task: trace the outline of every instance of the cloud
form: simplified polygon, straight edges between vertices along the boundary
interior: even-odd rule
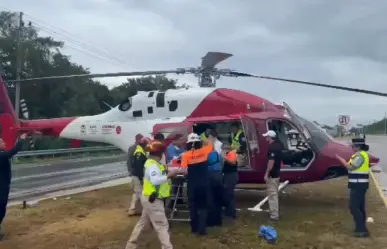
[[[262,1],[246,0],[242,1],[220,0],[199,1],[178,0],[138,1],[110,0],[90,0],[78,1],[72,0],[57,2],[42,0],[38,4],[25,0],[12,1],[4,0],[3,5],[16,10],[23,6],[23,10],[26,14],[25,19],[30,19],[38,27],[42,27],[42,34],[55,36],[66,42],[67,47],[65,52],[71,55],[73,60],[91,69],[92,72],[113,72],[118,71],[168,69],[196,66],[200,63],[200,58],[208,51],[221,51],[233,53],[233,57],[221,63],[218,67],[235,69],[255,74],[290,78],[387,92],[387,64],[387,29],[386,22],[387,1],[376,0],[370,3],[363,0],[355,1],[345,0],[331,1],[313,0],[288,1],[284,0]],[[352,115],[354,123],[364,123],[383,117],[387,106],[386,98],[272,81],[235,78],[220,78],[217,86],[249,91],[275,102],[286,101],[300,114],[310,119],[332,124],[337,122],[337,114],[347,114]],[[68,39],[69,37],[103,51],[99,53],[87,49]],[[197,80],[192,76],[171,76],[194,85]],[[101,79],[101,81],[111,86],[119,84],[123,79]],[[45,32],[48,27],[56,31],[56,35]]]

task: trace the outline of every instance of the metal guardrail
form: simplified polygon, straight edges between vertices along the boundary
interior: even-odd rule
[[[118,179],[124,178],[128,176],[128,172],[120,172],[115,174],[109,175],[104,175],[91,178],[84,179],[82,180],[70,181],[66,183],[60,184],[55,184],[50,186],[34,188],[29,190],[11,192],[9,198],[11,201],[33,199],[38,196],[58,191],[62,191],[72,189],[83,187],[86,187],[102,183],[113,180]]]
[[[94,147],[86,147],[78,148],[64,149],[46,150],[26,151],[22,151],[16,154],[14,158],[30,157],[43,156],[52,156],[64,154],[83,153],[98,152],[116,150],[120,150],[120,149],[114,146],[96,146]]]

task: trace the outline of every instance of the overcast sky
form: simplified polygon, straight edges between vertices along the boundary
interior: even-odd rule
[[[198,66],[200,59],[208,51],[231,52],[234,56],[220,64],[218,68],[229,68],[254,74],[291,78],[366,89],[387,92],[387,17],[387,1],[339,0],[334,1],[312,0],[274,0],[270,1],[256,0],[209,0],[203,1],[181,0],[70,0],[63,1],[41,0],[36,1],[24,0],[3,0],[0,6],[1,11],[6,8],[25,13],[25,21],[30,21],[41,29],[42,35],[50,35],[66,42],[67,48],[65,52],[71,56],[74,61],[97,73],[132,70],[171,69],[179,67]],[[329,124],[337,123],[337,114],[350,114],[354,123],[365,123],[382,118],[387,110],[387,98],[366,95],[265,80],[255,80],[239,78],[221,78],[217,86],[249,91],[274,102],[286,101],[298,113],[310,119]],[[193,76],[178,77],[181,83],[197,84]],[[118,85],[123,79],[100,79],[109,86]]]

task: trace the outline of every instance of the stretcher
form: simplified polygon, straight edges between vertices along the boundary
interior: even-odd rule
[[[177,221],[188,222],[190,221],[189,214],[187,193],[186,180],[184,175],[177,175],[173,182],[177,183],[172,185],[172,188],[177,188],[176,193],[172,193],[170,200],[171,203],[172,201],[172,208],[167,208],[168,211],[167,216],[169,221]],[[179,200],[181,200],[185,203],[182,204],[178,203]]]

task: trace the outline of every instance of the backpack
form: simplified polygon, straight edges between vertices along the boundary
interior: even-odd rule
[[[277,233],[276,229],[270,226],[266,226],[262,225],[259,229],[259,233],[260,237],[263,237],[266,242],[271,244],[275,244],[277,241],[278,236]]]

